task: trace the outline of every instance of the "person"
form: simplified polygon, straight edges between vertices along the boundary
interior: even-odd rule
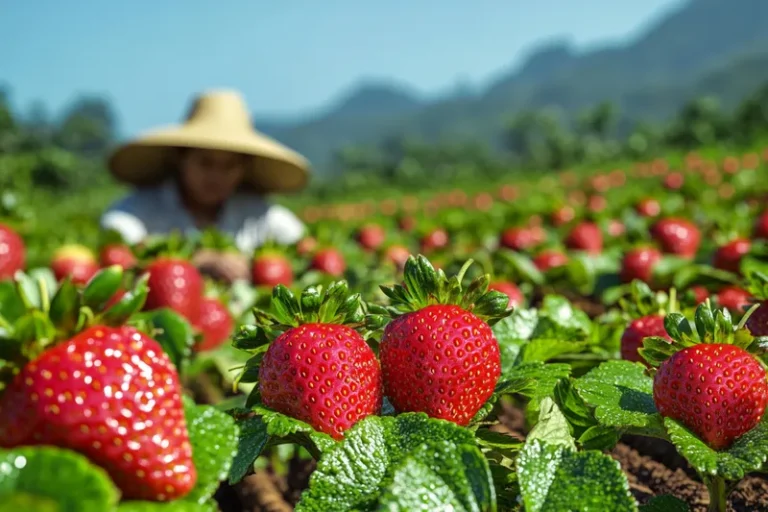
[[[266,201],[265,194],[297,192],[306,185],[309,175],[309,164],[302,156],[254,129],[248,110],[240,94],[230,90],[215,90],[196,97],[184,124],[152,130],[117,148],[110,156],[107,166],[118,181],[137,187],[135,191],[111,205],[101,218],[101,229],[118,232],[127,243],[136,244],[151,235],[164,235],[175,231],[190,235],[213,227],[231,236],[242,253],[250,253],[269,239],[280,244],[294,244],[304,233],[304,224],[287,208]],[[233,252],[219,253],[204,249],[195,255],[193,262],[211,274],[229,281],[247,278],[250,271],[248,257]]]

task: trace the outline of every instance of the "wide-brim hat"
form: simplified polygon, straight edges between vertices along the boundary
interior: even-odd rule
[[[117,148],[109,158],[108,165],[113,176],[119,181],[141,187],[159,184],[173,174],[177,148],[197,148],[230,151],[252,156],[254,160],[247,170],[243,185],[244,189],[260,193],[293,192],[301,189],[306,185],[309,175],[309,164],[303,156],[265,135],[254,128],[246,105],[240,94],[234,91],[220,90],[205,93],[196,98],[184,124],[158,128],[145,133]]]

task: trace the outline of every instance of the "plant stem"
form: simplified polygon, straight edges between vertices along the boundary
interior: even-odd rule
[[[710,502],[708,509],[709,512],[726,512],[727,508],[727,495],[728,495],[726,483],[722,477],[716,476],[705,479],[709,494]]]

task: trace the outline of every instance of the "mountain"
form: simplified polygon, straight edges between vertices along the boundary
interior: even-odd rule
[[[731,106],[768,79],[768,34],[764,22],[768,17],[768,3],[764,0],[689,0],[686,4],[657,22],[637,38],[621,45],[606,46],[583,52],[564,41],[551,41],[534,49],[519,68],[507,71],[477,91],[428,99],[398,84],[369,81],[360,84],[329,109],[302,122],[257,124],[258,128],[300,151],[321,169],[329,166],[335,151],[346,145],[377,143],[394,134],[434,140],[447,138],[480,139],[496,145],[505,124],[516,112],[555,105],[570,115],[605,100],[615,101],[622,113],[624,126],[633,120],[662,120],[672,115],[686,101],[703,94],[718,95],[725,106]]]

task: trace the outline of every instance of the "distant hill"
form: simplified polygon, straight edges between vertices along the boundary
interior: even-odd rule
[[[626,125],[629,120],[661,120],[670,116],[687,100],[705,94],[718,95],[725,106],[731,106],[768,79],[768,31],[764,21],[768,19],[768,0],[690,0],[685,5],[658,22],[639,37],[629,43],[582,52],[565,42],[551,42],[532,51],[523,65],[499,77],[474,94],[459,94],[431,101],[400,85],[373,81],[362,83],[326,112],[303,122],[257,122],[257,127],[302,152],[319,168],[328,167],[335,151],[345,145],[377,143],[392,134],[402,134],[431,140],[450,137],[482,139],[496,145],[506,121],[517,111],[548,106],[558,106],[568,113],[575,113],[606,99],[619,104]]]

